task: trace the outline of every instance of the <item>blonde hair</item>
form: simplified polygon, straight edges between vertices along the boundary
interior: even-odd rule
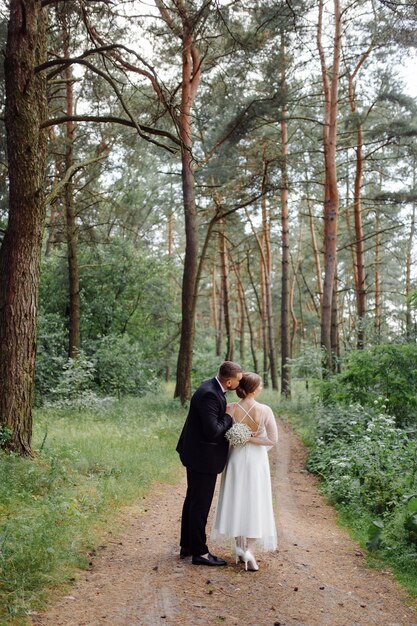
[[[252,393],[258,388],[262,381],[261,377],[257,373],[245,372],[242,377],[236,390],[238,396],[243,399],[250,393]]]

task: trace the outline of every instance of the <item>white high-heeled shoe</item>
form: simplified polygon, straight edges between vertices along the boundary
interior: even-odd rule
[[[244,558],[245,552],[240,546],[236,546],[235,549],[235,553],[236,563],[237,565],[239,561],[244,561]]]
[[[245,569],[245,571],[258,571],[259,567],[253,554],[248,550],[246,550],[243,557]]]

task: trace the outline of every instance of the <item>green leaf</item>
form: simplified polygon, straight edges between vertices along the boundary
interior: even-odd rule
[[[417,497],[415,496],[413,496],[408,502],[407,507],[407,511],[410,513],[417,513]]]
[[[379,519],[372,521],[369,527],[368,531],[369,535],[369,539],[366,543],[366,547],[371,551],[377,550],[381,544],[381,534],[384,527],[383,521]]]

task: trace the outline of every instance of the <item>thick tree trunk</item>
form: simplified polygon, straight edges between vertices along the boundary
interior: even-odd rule
[[[40,130],[40,125],[46,118],[46,84],[44,74],[35,72],[36,66],[45,61],[46,52],[45,20],[39,0],[11,0],[5,63],[6,109],[5,119],[7,138],[9,182],[9,217],[7,230],[0,251],[0,425],[10,430],[10,438],[7,444],[8,448],[22,455],[31,455],[32,419],[32,408],[34,393],[34,382],[39,279],[42,238],[45,220],[44,183],[46,155],[46,133]]]
[[[174,397],[179,397],[183,403],[191,397],[191,375],[195,328],[196,283],[198,264],[198,241],[197,220],[195,202],[194,176],[192,171],[191,152],[184,148],[182,155],[182,173],[184,208],[186,241],[182,287],[182,316],[180,345],[177,364],[176,386]]]
[[[199,248],[197,216],[195,201],[195,184],[191,152],[192,146],[191,112],[200,80],[201,68],[199,56],[194,44],[192,31],[184,27],[182,46],[182,67],[181,108],[178,120],[180,136],[182,141],[182,183],[186,240],[182,287],[182,316],[180,346],[178,355],[176,385],[174,397],[179,397],[183,403],[191,397],[191,375],[195,328],[195,313],[197,293],[198,253]]]
[[[333,364],[331,338],[332,304],[337,258],[337,227],[339,208],[339,199],[337,181],[336,157],[337,121],[339,73],[341,46],[341,16],[339,0],[334,0],[334,20],[335,24],[333,52],[333,60],[331,72],[331,81],[329,81],[324,52],[321,40],[322,32],[323,1],[320,0],[319,9],[319,20],[317,41],[321,64],[325,103],[325,110],[323,132],[323,140],[325,164],[324,222],[324,261],[325,259],[321,321],[321,344],[324,348],[326,353],[326,368],[331,372]]]

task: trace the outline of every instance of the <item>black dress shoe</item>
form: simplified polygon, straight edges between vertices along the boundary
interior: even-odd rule
[[[215,556],[210,553],[209,552],[207,557],[203,556],[192,556],[192,564],[196,565],[219,566],[223,566],[228,565],[226,561]]]
[[[188,557],[193,555],[192,554],[191,551],[185,548],[181,548],[180,553],[180,558],[183,559]]]

